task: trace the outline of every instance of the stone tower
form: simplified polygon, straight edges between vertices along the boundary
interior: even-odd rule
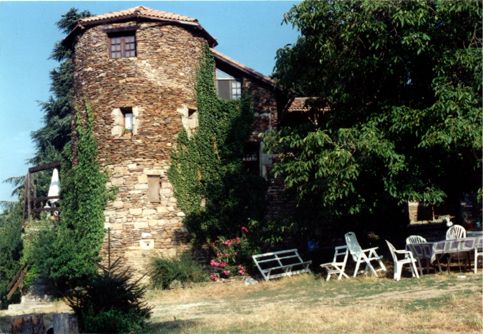
[[[194,88],[197,69],[205,46],[214,47],[217,41],[193,18],[147,8],[141,6],[127,10],[81,19],[64,42],[74,47],[74,85],[77,110],[82,110],[83,100],[91,105],[95,118],[94,130],[98,143],[100,163],[108,170],[111,185],[117,188],[116,198],[107,205],[105,212],[105,227],[110,229],[110,242],[105,242],[103,253],[110,247],[112,258],[120,257],[131,267],[142,270],[153,255],[161,253],[166,256],[171,256],[186,248],[186,231],[182,223],[184,214],[177,207],[172,187],[167,178],[169,159],[176,136],[184,126],[189,132],[197,128],[197,114]],[[277,108],[273,85],[270,79],[214,51],[217,67],[221,66],[225,72],[232,72],[240,86],[250,89],[261,103],[253,136],[276,122]],[[258,160],[268,161],[265,155]],[[232,91],[239,86],[231,84]]]

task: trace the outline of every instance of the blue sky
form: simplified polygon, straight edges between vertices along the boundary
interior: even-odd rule
[[[290,1],[214,2],[171,2],[155,1],[133,2],[5,2],[0,0],[0,181],[12,176],[24,175],[28,167],[26,160],[32,157],[35,148],[29,136],[31,132],[41,127],[43,114],[39,106],[39,101],[46,101],[50,95],[50,82],[49,71],[58,64],[48,58],[55,43],[64,37],[55,24],[63,13],[72,7],[98,14],[125,9],[141,5],[156,9],[169,11],[197,18],[204,27],[219,43],[216,49],[266,75],[270,75],[273,69],[276,50],[281,47],[296,40],[298,33],[289,26],[281,25],[283,14],[296,2]],[[11,186],[0,182],[0,200],[10,200]]]

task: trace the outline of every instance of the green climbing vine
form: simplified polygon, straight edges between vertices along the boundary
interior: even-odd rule
[[[67,287],[74,286],[96,273],[100,249],[102,245],[104,234],[104,209],[110,194],[106,187],[107,175],[103,173],[97,159],[97,144],[93,132],[94,117],[91,108],[86,104],[86,113],[78,113],[77,122],[77,132],[78,136],[76,152],[77,164],[64,163],[62,177],[62,207],[60,219],[53,227],[43,230],[33,238],[32,250],[28,260],[39,274],[51,279],[58,287]]]
[[[246,225],[249,220],[259,220],[264,216],[266,183],[261,177],[250,175],[243,165],[243,147],[248,141],[253,120],[253,111],[250,98],[245,96],[240,100],[228,101],[217,98],[214,82],[214,61],[210,51],[206,48],[198,70],[196,86],[196,96],[199,124],[197,131],[190,136],[183,130],[178,136],[176,148],[171,155],[172,163],[168,175],[180,208],[186,213],[185,223],[195,242],[202,243],[220,236],[232,236],[240,232],[240,227]]]

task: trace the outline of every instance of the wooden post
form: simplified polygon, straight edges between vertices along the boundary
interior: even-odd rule
[[[30,172],[28,172],[25,179],[25,186],[24,184],[25,190],[25,202],[24,213],[26,209],[26,216],[24,216],[24,219],[27,220],[30,218],[31,212],[31,176]]]

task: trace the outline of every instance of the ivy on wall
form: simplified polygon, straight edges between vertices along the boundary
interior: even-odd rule
[[[180,208],[186,214],[185,223],[194,241],[202,243],[221,235],[230,236],[234,235],[250,220],[258,220],[264,217],[266,182],[262,177],[250,175],[243,165],[243,146],[248,141],[253,120],[253,112],[250,98],[245,96],[240,100],[231,101],[219,99],[216,95],[214,73],[215,64],[210,51],[206,47],[198,72],[196,86],[196,96],[199,124],[197,131],[190,138],[184,129],[178,136],[177,145],[171,156],[172,162],[168,175]]]
[[[74,286],[96,273],[100,249],[102,245],[104,234],[104,210],[110,193],[106,190],[107,175],[103,173],[97,160],[97,144],[93,132],[93,113],[88,105],[85,113],[78,113],[77,122],[77,160],[75,165],[63,167],[62,207],[61,217],[59,222],[52,228],[43,230],[33,238],[32,248],[28,261],[32,263],[34,270],[50,279],[60,288]]]

